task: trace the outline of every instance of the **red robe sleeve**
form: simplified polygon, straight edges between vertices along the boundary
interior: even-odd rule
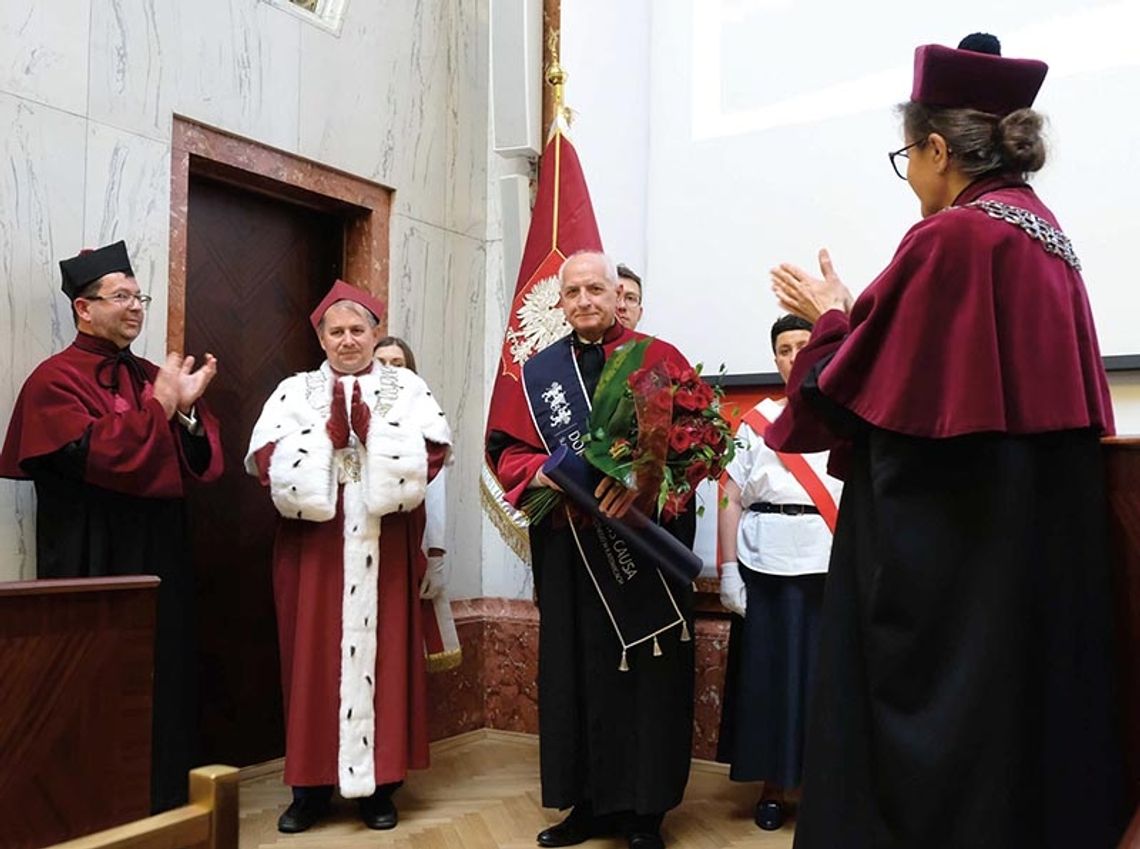
[[[495,404],[499,407],[492,419],[493,435],[508,443],[498,455],[497,460],[492,467],[503,489],[506,500],[515,507],[519,506],[527,487],[549,456],[533,424],[521,382],[510,380],[503,383]]]
[[[427,478],[428,482],[434,479],[442,469],[447,457],[449,449],[449,445],[434,442],[430,440],[425,440],[428,461]],[[266,462],[268,467],[268,459]]]

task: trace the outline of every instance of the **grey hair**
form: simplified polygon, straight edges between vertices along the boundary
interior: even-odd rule
[[[912,101],[897,107],[903,118],[904,131],[909,141],[920,141],[934,132],[944,137],[961,172],[972,179],[984,174],[1007,172],[1025,176],[1042,168],[1047,155],[1043,131],[1044,119],[1040,114],[1029,108],[1019,109],[1004,117],[971,109],[933,107]]]
[[[559,267],[558,278],[560,286],[564,281],[565,270],[567,266],[572,260],[582,257],[597,257],[601,259],[605,270],[605,277],[615,288],[619,282],[617,269],[613,259],[603,252],[591,250],[581,250],[571,254]]]
[[[318,323],[317,329],[318,333],[322,333],[325,321],[325,316],[329,310],[335,307],[344,306],[349,308],[367,321],[370,327],[376,327],[379,323],[378,318],[362,305],[354,301],[346,299],[342,299],[334,302],[327,308]]]

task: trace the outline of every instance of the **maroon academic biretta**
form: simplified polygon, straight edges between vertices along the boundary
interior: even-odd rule
[[[1047,64],[1038,60],[1005,58],[1000,55],[1000,45],[995,37],[976,34],[965,38],[957,49],[934,44],[919,46],[915,51],[914,72],[911,100],[935,107],[970,108],[1002,116],[1032,105],[1048,70]]]
[[[359,304],[372,313],[378,321],[382,320],[386,311],[385,304],[374,297],[367,292],[338,278],[325,296],[310,315],[310,322],[316,331],[325,313],[335,302],[347,300]]]

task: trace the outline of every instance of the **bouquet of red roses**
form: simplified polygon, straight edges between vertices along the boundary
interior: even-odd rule
[[[584,458],[597,469],[639,493],[637,504],[654,506],[654,512],[665,521],[685,511],[701,480],[718,479],[736,452],[731,427],[720,411],[724,391],[710,386],[700,378],[701,367],[689,368],[664,360],[643,368],[645,352],[653,340],[647,338],[620,347],[606,363],[593,398]],[[549,489],[532,491],[521,507],[536,522],[558,503],[557,493]]]

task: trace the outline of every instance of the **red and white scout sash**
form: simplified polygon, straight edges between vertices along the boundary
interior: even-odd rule
[[[830,530],[834,535],[837,516],[837,506],[831,493],[816,472],[800,454],[793,454],[776,451],[777,455],[783,464],[805,490]],[[742,420],[761,438],[771,422],[759,409],[753,408],[744,415]]]

